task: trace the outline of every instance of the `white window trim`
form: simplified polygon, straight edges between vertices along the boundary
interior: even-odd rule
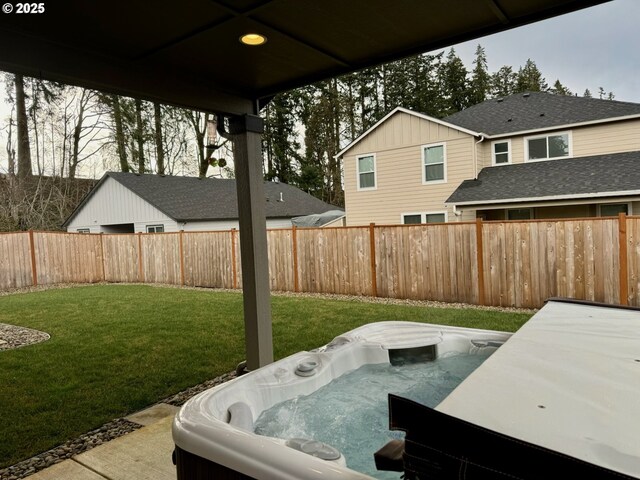
[[[78,228],[77,230],[76,228],[76,233],[87,234],[91,233],[90,228]]]
[[[416,225],[414,224],[404,224],[404,216],[419,215],[422,222],[419,224],[426,224],[426,216],[429,215],[444,214],[444,222],[447,223],[448,221],[448,212],[446,210],[442,211],[412,212],[401,213],[400,218],[400,224],[405,225]]]
[[[496,140],[491,143],[492,166],[500,166],[512,164],[512,150],[511,139],[505,139],[501,140]],[[507,152],[508,156],[508,161],[505,163],[496,163],[495,145],[501,143],[508,143],[508,150]]]
[[[529,136],[523,137],[524,147],[524,162],[536,162],[572,158],[573,156],[572,137],[572,133],[571,129],[566,131],[551,132],[543,134]],[[556,136],[563,135],[566,134],[568,138],[568,156],[553,157],[541,159],[529,159],[529,140],[535,139],[546,138],[550,136]]]
[[[146,232],[147,233],[165,233],[165,228],[164,224],[151,224],[145,226]],[[159,228],[157,227],[162,227],[163,231],[161,232],[154,232],[156,231],[150,232],[149,229],[152,228]]]
[[[601,210],[601,206],[604,205],[611,205],[626,204],[627,206],[628,216],[629,216],[633,215],[632,202],[616,201],[618,202],[608,202],[598,203],[596,206],[596,213],[598,217],[602,217]]]
[[[367,153],[369,154],[356,155],[356,181],[357,191],[366,191],[377,190],[378,181],[377,180],[377,161],[375,153]],[[360,187],[360,182],[359,159],[366,157],[373,157],[374,187]],[[370,173],[368,172],[362,172],[365,173]]]
[[[425,185],[443,184],[447,183],[447,149],[446,142],[439,142],[437,143],[427,144],[420,146],[420,156],[422,175],[422,184]],[[434,180],[428,181],[426,180],[425,163],[425,149],[439,146],[443,147],[443,180]]]

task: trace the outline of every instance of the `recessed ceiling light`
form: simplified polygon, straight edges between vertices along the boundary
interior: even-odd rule
[[[247,45],[254,46],[258,46],[263,44],[267,42],[267,38],[260,34],[254,33],[250,33],[244,35],[239,38],[241,42]]]

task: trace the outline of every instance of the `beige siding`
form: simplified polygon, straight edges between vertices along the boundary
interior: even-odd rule
[[[454,129],[400,112],[398,112],[344,155],[345,195],[348,225],[361,225],[373,222],[380,224],[400,224],[402,214],[408,213],[447,212],[449,221],[454,221],[453,211],[445,207],[444,202],[463,180],[473,178],[473,148],[475,141],[474,137]],[[446,142],[446,183],[422,185],[422,145],[439,142]],[[356,155],[375,153],[377,182],[375,190],[357,191]]]
[[[615,153],[640,150],[640,120],[634,120],[630,121],[618,122],[608,124],[578,128],[573,130],[573,153],[574,157],[578,157],[610,153]]]
[[[640,120],[631,120],[626,121],[564,129],[561,131],[570,131],[572,136],[572,143],[573,157],[580,157],[612,153],[617,153],[640,150]],[[538,134],[511,136],[512,163],[524,163],[524,138]],[[492,140],[488,139],[481,143],[479,149],[479,158],[483,167],[491,166],[492,159],[491,154],[491,146]]]

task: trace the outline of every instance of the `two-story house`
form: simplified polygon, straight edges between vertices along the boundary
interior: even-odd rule
[[[338,154],[343,160],[347,225],[414,223],[474,220],[477,216],[488,220],[609,216],[621,212],[640,214],[640,104],[533,92],[488,100],[443,119],[438,119],[402,108],[396,108]]]

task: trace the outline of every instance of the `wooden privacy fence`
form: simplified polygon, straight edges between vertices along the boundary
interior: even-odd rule
[[[617,218],[598,218],[504,222],[484,222],[417,225],[375,226],[269,230],[267,234],[271,290],[332,293],[522,307],[540,307],[547,298],[556,296],[640,306],[640,216],[630,217],[622,214]],[[157,283],[210,287],[240,288],[242,280],[238,230],[231,231],[96,235],[52,232],[21,232],[0,234],[0,290],[58,283],[126,282]]]

